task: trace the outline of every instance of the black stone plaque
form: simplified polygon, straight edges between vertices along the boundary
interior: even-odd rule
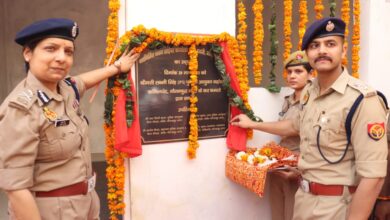
[[[189,62],[188,47],[167,47],[156,50],[150,50],[143,53],[136,65],[136,80],[138,105],[140,117],[141,134],[143,144],[148,144],[177,141],[183,141],[188,140],[189,128],[188,122],[190,113],[189,110],[190,101],[189,103],[190,92],[188,62]],[[198,122],[199,139],[222,137],[226,136],[226,132],[228,127],[228,118],[229,114],[228,99],[226,93],[222,88],[222,80],[214,64],[214,60],[211,51],[209,51],[209,46],[202,46],[197,48],[198,52],[198,100],[197,104],[198,110],[197,114]]]

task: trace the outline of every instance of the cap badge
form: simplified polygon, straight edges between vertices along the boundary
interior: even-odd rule
[[[299,54],[296,56],[297,61],[298,60],[299,60],[303,59],[303,56]]]
[[[76,22],[75,22],[73,27],[72,28],[72,32],[71,33],[73,38],[75,38],[77,35],[77,31],[78,27]]]
[[[335,26],[333,22],[332,21],[328,21],[328,22],[326,26],[326,31],[330,32],[334,30]]]

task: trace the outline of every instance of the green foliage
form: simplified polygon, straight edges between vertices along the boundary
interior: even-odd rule
[[[278,45],[279,43],[277,39],[276,26],[276,19],[275,4],[275,0],[273,0],[271,7],[272,10],[271,21],[268,27],[270,31],[270,39],[271,43],[270,54],[270,61],[271,65],[270,76],[270,85],[267,87],[268,91],[273,92],[271,93],[276,93],[280,92],[280,87],[277,86],[275,80],[276,76],[275,75],[275,69],[277,62],[277,53]]]
[[[230,78],[226,72],[226,68],[224,63],[221,57],[221,54],[223,50],[223,48],[218,45],[214,44],[212,44],[211,51],[213,52],[215,65],[219,72],[221,76],[223,81],[222,86],[225,91],[226,91],[230,101],[230,105],[238,107],[242,113],[247,115],[250,119],[254,121],[260,122],[263,120],[262,119],[254,115],[254,112],[250,109],[247,108],[244,103],[240,96],[231,88],[230,83]]]
[[[335,17],[336,11],[335,13],[336,9],[336,1],[334,0],[329,0],[330,10],[330,17]]]

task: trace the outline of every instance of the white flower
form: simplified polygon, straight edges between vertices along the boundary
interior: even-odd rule
[[[258,157],[263,155],[260,154],[260,150],[258,149],[254,152],[254,156]]]
[[[246,154],[247,153],[243,151],[239,151],[241,152],[236,153],[235,157],[237,158],[235,159],[242,160],[243,160],[243,158]]]
[[[258,166],[261,167],[265,166],[270,165],[277,162],[277,159],[276,158],[268,159],[268,156],[264,163],[260,164],[259,162]]]
[[[254,163],[255,156],[253,155],[249,155],[247,161],[249,164],[253,165]]]

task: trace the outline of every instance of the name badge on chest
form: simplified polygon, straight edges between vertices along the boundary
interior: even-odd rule
[[[69,119],[58,119],[54,121],[55,128],[56,127],[66,126],[69,125],[70,121]]]

